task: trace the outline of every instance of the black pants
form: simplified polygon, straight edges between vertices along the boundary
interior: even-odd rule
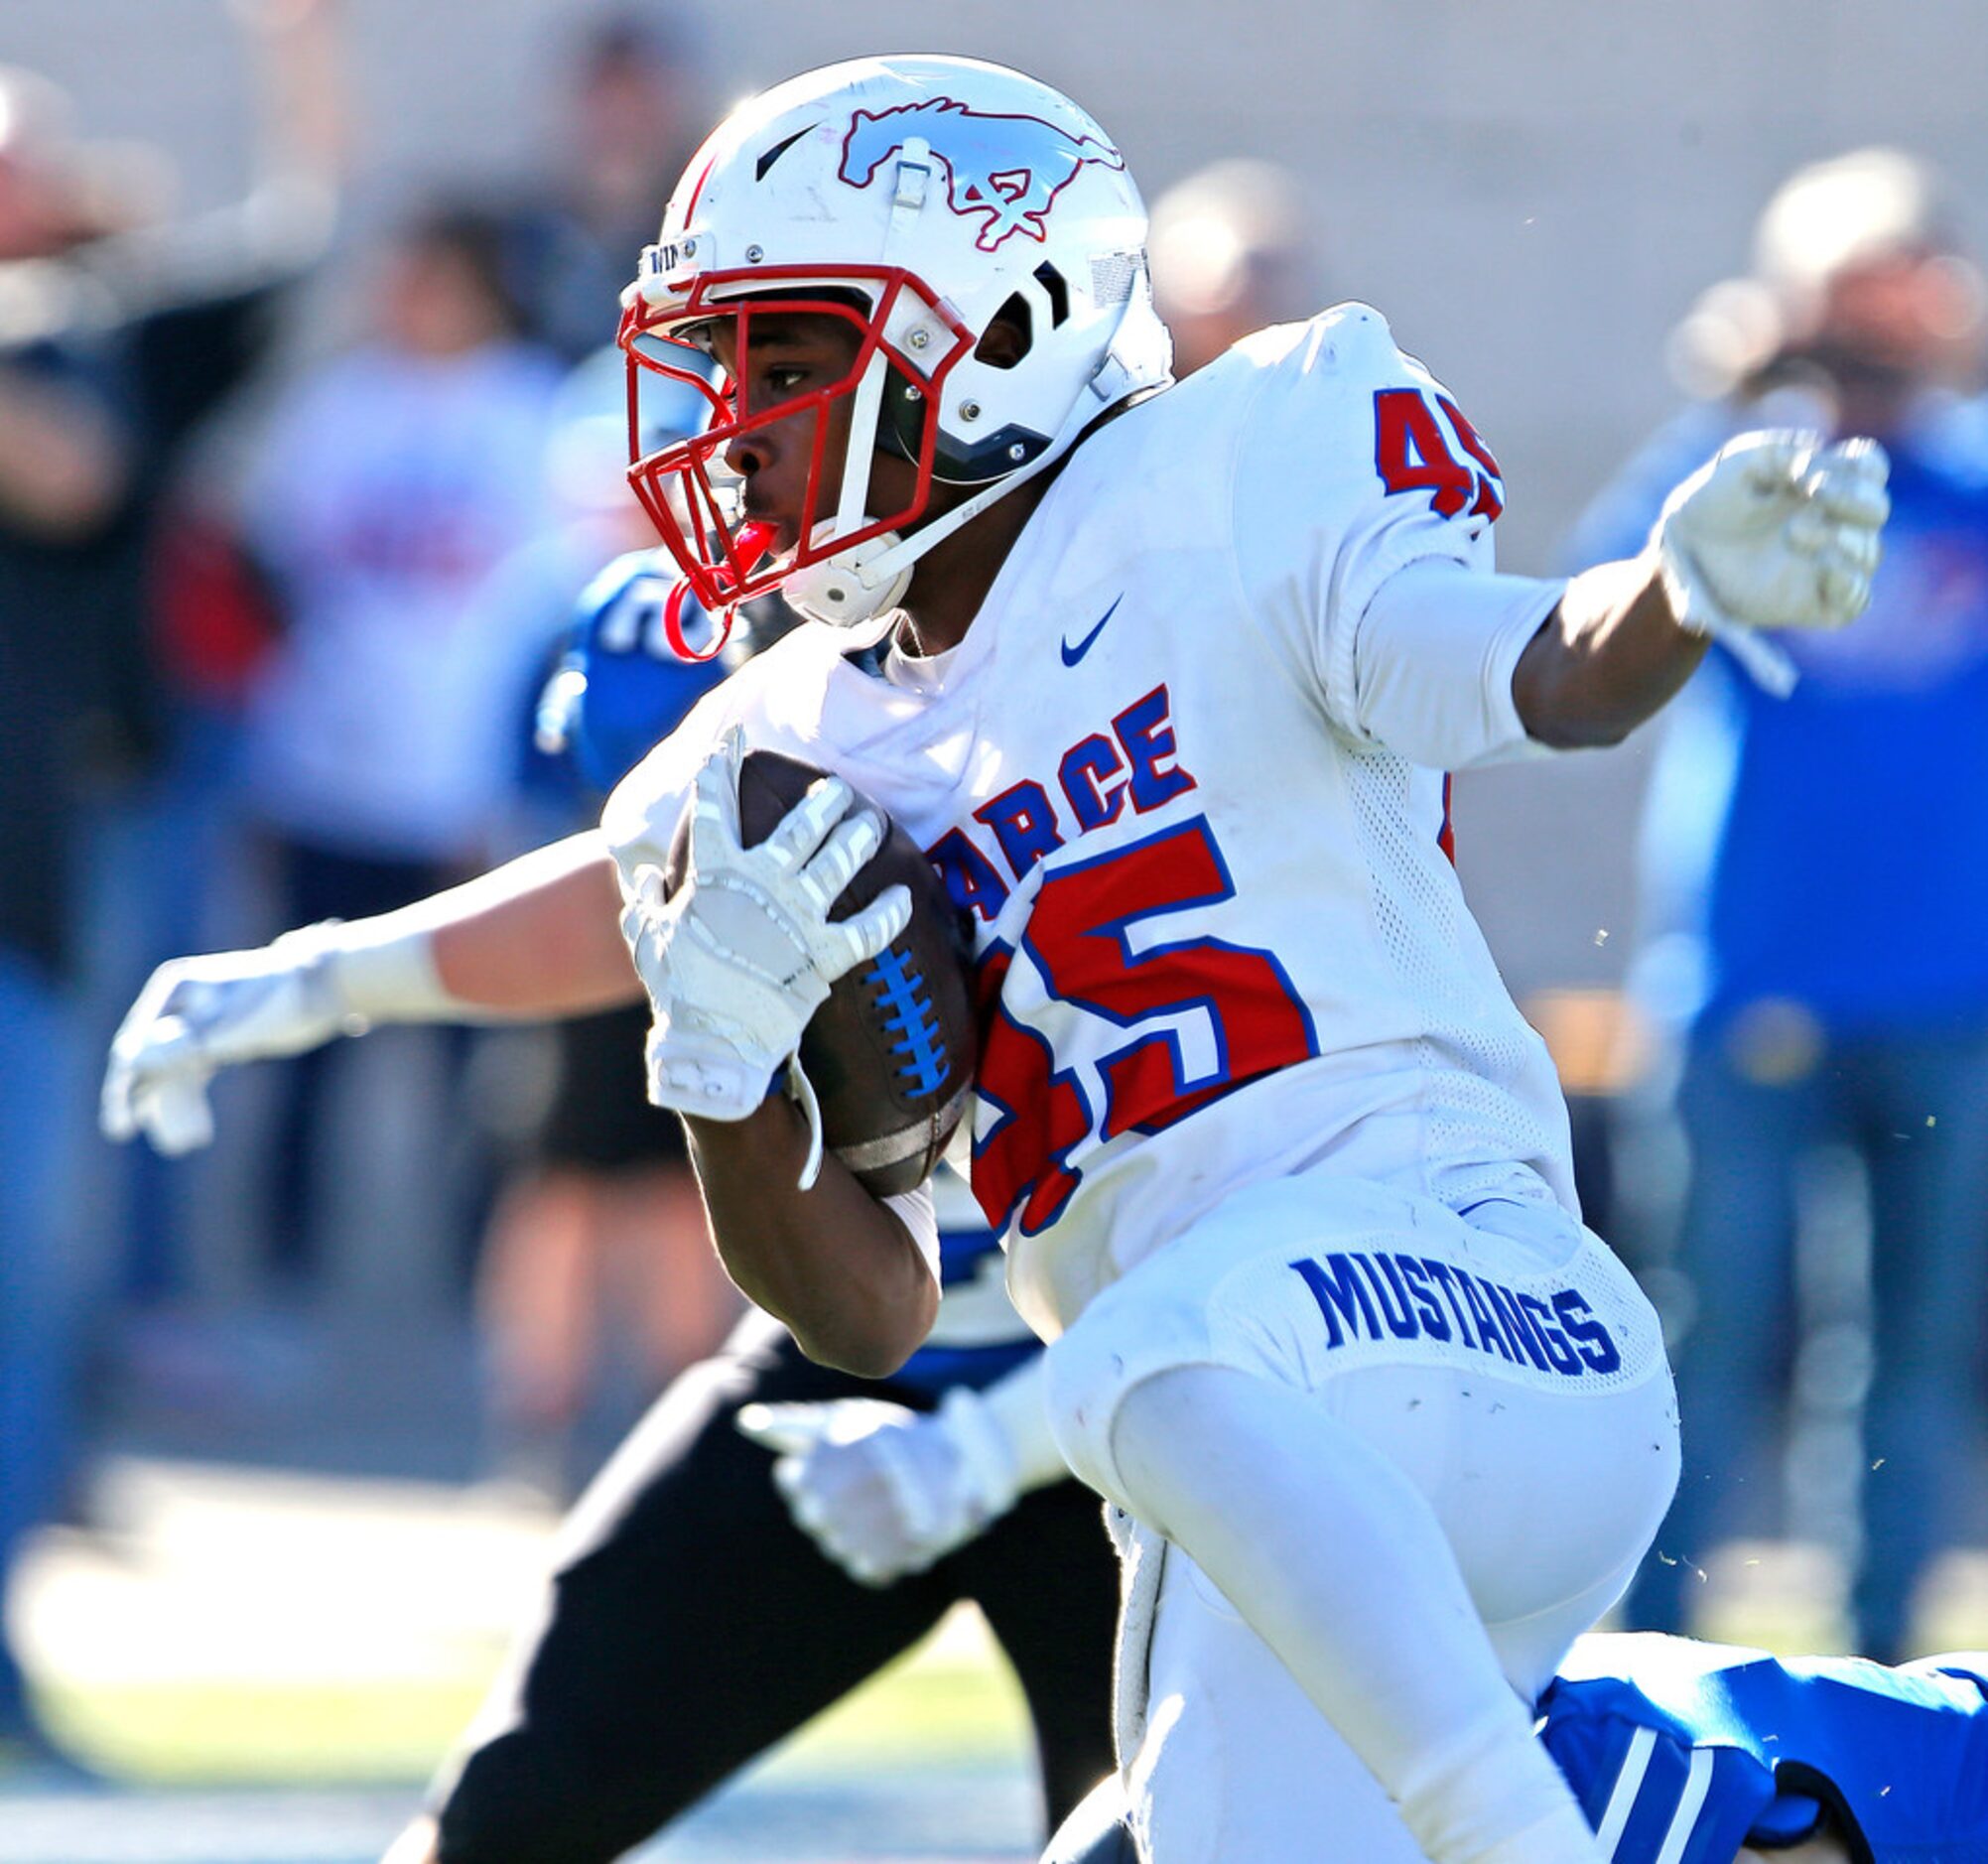
[[[444,1777],[438,1800],[443,1864],[605,1864],[652,1835],[745,1763],[910,1647],[959,1599],[976,1601],[1015,1667],[1033,1719],[1052,1828],[1112,1765],[1109,1703],[1117,1573],[1096,1498],[1072,1479],[1028,1496],[987,1533],[923,1572],[880,1590],[856,1584],[794,1527],[769,1478],[770,1454],[739,1436],[731,1420],[742,1403],[871,1395],[925,1406],[921,1396],[815,1367],[771,1321],[751,1315],[720,1355],[679,1377],[612,1459],[568,1524],[573,1547],[554,1577],[541,1620],[477,1723],[473,1743]]]

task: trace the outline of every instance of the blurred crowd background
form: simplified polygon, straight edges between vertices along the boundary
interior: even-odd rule
[[[1842,639],[1801,644],[1795,695],[1777,701],[1717,657],[1670,716],[1624,748],[1471,778],[1457,798],[1459,862],[1510,982],[1552,1044],[1572,1099],[1589,1216],[1644,1275],[1670,1325],[1686,1410],[1685,1486],[1629,1622],[1702,1627],[1732,1542],[1798,1545],[1833,1638],[1890,1659],[1922,1647],[1938,1556],[1983,1542],[1979,1338],[1988,1309],[1988,441],[1980,233],[1988,193],[1980,18],[1969,0],[1926,0],[1906,36],[1883,10],[1682,0],[1666,10],[1243,3],[1221,17],[1169,0],[932,13],[890,0],[596,6],[577,0],[9,0],[0,22],[0,1579],[50,1523],[88,1527],[105,1452],[512,1483],[563,1500],[673,1370],[711,1347],[731,1317],[679,1164],[590,1156],[549,1115],[562,1072],[596,1064],[551,1032],[395,1030],[217,1084],[217,1143],[178,1162],[96,1137],[93,1082],[114,1023],[158,960],[387,909],[586,820],[586,788],[532,754],[533,704],[591,572],[646,538],[622,481],[615,299],[690,148],[739,94],[800,67],[866,50],[943,48],[1014,62],[1073,93],[1119,138],[1155,207],[1153,266],[1187,369],[1259,323],[1362,297],[1449,382],[1507,468],[1504,567],[1541,574],[1637,549],[1666,488],[1733,432],[1767,422],[1878,433],[1895,452],[1898,514],[1871,617]],[[36,1700],[0,1637],[0,1754],[47,1755]]]

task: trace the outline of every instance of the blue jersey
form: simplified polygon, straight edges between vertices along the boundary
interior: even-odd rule
[[[1826,1808],[1860,1864],[1988,1864],[1988,1654],[1933,1659],[1896,1669],[1852,1658],[1776,1659],[1761,1652],[1652,1634],[1584,1638],[1541,1700],[1542,1737],[1615,1864],[1727,1864],[1743,1843],[1786,1846],[1811,1833]]]
[[[1687,838],[1703,859],[1701,935],[1708,969],[1703,1014],[1713,1029],[1762,999],[1792,999],[1841,1035],[1988,1018],[1988,944],[1976,932],[1988,910],[1988,816],[1975,803],[1988,782],[1988,445],[1979,429],[1948,418],[1890,439],[1892,514],[1868,613],[1841,631],[1784,630],[1774,637],[1800,669],[1800,683],[1787,700],[1768,696],[1715,652],[1695,686],[1729,739],[1730,781],[1721,788],[1697,784],[1670,799],[1717,814]],[[1575,567],[1640,548],[1666,490],[1726,439],[1721,410],[1694,408],[1656,440],[1593,508],[1575,541]]]
[[[542,748],[563,752],[590,788],[604,794],[678,725],[698,699],[720,682],[728,669],[718,661],[686,662],[670,651],[663,623],[663,606],[678,576],[674,566],[660,551],[641,551],[620,556],[598,573],[578,600],[565,654],[540,700],[537,738]]]

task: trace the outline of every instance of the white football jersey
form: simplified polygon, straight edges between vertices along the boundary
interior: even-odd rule
[[[1487,585],[1501,488],[1492,457],[1432,376],[1398,351],[1378,313],[1346,305],[1304,324],[1269,331],[1092,434],[1049,487],[961,645],[927,661],[898,655],[883,620],[860,632],[808,625],[738,671],[622,783],[602,820],[624,874],[663,858],[690,778],[726,730],[836,771],[887,809],[935,859],[977,927],[983,1036],[974,1127],[973,1190],[1008,1247],[1016,1306],[1050,1338],[1100,1289],[1245,1183],[1318,1163],[1429,1193],[1459,1210],[1490,1196],[1574,1203],[1565,1112],[1544,1046],[1516,1010],[1465,903],[1448,851],[1447,767],[1524,748],[1509,690],[1512,666],[1558,591],[1512,580],[1500,626],[1472,633],[1447,618],[1413,647],[1361,634],[1378,590],[1404,568],[1432,559]],[[1418,763],[1376,735],[1375,720],[1411,744]]]

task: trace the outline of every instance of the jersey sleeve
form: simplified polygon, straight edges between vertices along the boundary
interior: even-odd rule
[[[611,791],[601,817],[602,832],[617,860],[625,893],[638,866],[665,865],[671,840],[697,773],[732,728],[741,731],[747,751],[763,748],[834,768],[833,755],[821,741],[816,704],[821,682],[847,644],[832,629],[803,626],[745,661],[681,715],[681,721]]]
[[[1489,581],[1494,565],[1492,527],[1503,506],[1503,480],[1490,450],[1439,381],[1396,347],[1385,320],[1367,306],[1349,305],[1252,339],[1261,378],[1237,440],[1233,529],[1235,562],[1246,601],[1311,680],[1334,727],[1357,742],[1382,744],[1428,766],[1456,768],[1524,746],[1495,681],[1509,681],[1527,604],[1533,628],[1557,599],[1557,586],[1513,587],[1442,616],[1422,605],[1393,604],[1386,628],[1372,626],[1377,595],[1412,566],[1430,565]]]
[[[1512,686],[1519,659],[1560,598],[1565,584],[1482,573],[1442,558],[1416,560],[1382,584],[1368,602],[1355,645],[1349,703],[1357,734],[1426,766],[1454,770],[1551,752],[1526,734]]]

